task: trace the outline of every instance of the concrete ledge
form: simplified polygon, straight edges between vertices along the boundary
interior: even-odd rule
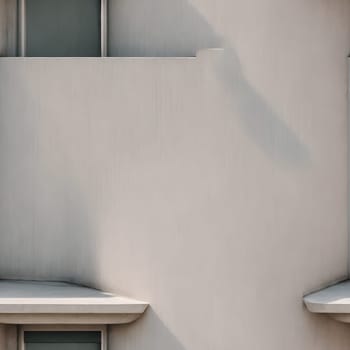
[[[331,317],[339,321],[343,322],[350,323],[350,280],[347,280],[323,289],[317,292],[308,295],[304,297],[304,302],[308,310],[313,313],[318,313],[327,314]]]
[[[224,52],[224,48],[207,48],[205,49],[201,49],[197,51],[195,56],[129,56],[131,57],[125,56],[90,57],[25,57],[15,56],[17,57],[9,56],[0,56],[0,61],[78,61],[91,61],[97,62],[133,61],[163,61],[176,60],[174,61],[183,60],[189,60],[206,59]]]
[[[72,284],[57,282],[10,281],[2,280],[0,283],[0,323],[7,324],[50,324],[55,323],[66,324],[115,324],[128,323],[134,321],[144,312],[148,305],[147,303],[131,299],[118,296],[93,289]]]

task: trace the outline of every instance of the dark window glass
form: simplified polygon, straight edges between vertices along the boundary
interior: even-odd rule
[[[26,350],[101,350],[101,332],[61,331],[31,331],[24,333],[24,341]]]
[[[33,57],[95,57],[100,56],[101,51],[100,24],[100,0],[26,0],[26,56]]]

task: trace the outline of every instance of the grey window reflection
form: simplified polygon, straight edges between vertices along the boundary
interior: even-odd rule
[[[101,55],[101,0],[26,0],[26,56],[31,57],[97,57]]]
[[[61,331],[35,331],[33,332],[25,332],[24,335],[25,350],[101,350],[101,332]]]

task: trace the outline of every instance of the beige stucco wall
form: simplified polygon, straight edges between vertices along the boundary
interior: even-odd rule
[[[96,59],[44,60],[0,59],[0,276],[14,278],[62,279],[85,283],[149,301],[152,305],[143,318],[131,326],[110,327],[110,350],[207,350],[211,349],[270,350],[346,350],[350,344],[350,328],[325,318],[308,315],[302,304],[302,294],[347,275],[347,83],[347,58],[350,44],[350,2],[345,0],[258,0],[169,2],[166,6],[139,0],[112,4],[112,9],[130,17],[130,26],[140,19],[156,16],[155,28],[146,22],[122,35],[116,32],[122,23],[112,23],[111,50],[124,55],[192,55],[199,48],[221,46],[225,50],[202,53],[198,59]]]
[[[197,4],[191,1],[183,0],[109,0],[109,33],[108,37],[109,53],[112,56],[194,56],[198,49],[204,48],[221,47],[221,36],[222,32],[214,24],[214,17],[211,19],[201,13],[202,10],[208,10],[208,14],[222,7],[223,11],[227,5],[223,2],[218,6],[208,3],[197,1]]]
[[[5,350],[17,350],[17,327],[14,325],[0,325],[0,349]]]

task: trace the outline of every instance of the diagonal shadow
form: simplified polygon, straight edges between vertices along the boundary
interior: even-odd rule
[[[310,161],[310,155],[305,143],[304,145],[297,133],[290,128],[278,115],[272,107],[247,79],[242,68],[238,55],[235,49],[227,43],[215,64],[214,67],[218,80],[222,84],[230,101],[231,108],[237,112],[243,129],[250,138],[266,155],[277,163],[285,165],[302,166],[306,166]]]
[[[109,54],[112,56],[133,57],[137,56],[154,57],[186,57],[195,56],[198,49],[219,47],[221,39],[215,32],[207,21],[188,0],[109,0],[109,17],[114,19],[109,22]]]

